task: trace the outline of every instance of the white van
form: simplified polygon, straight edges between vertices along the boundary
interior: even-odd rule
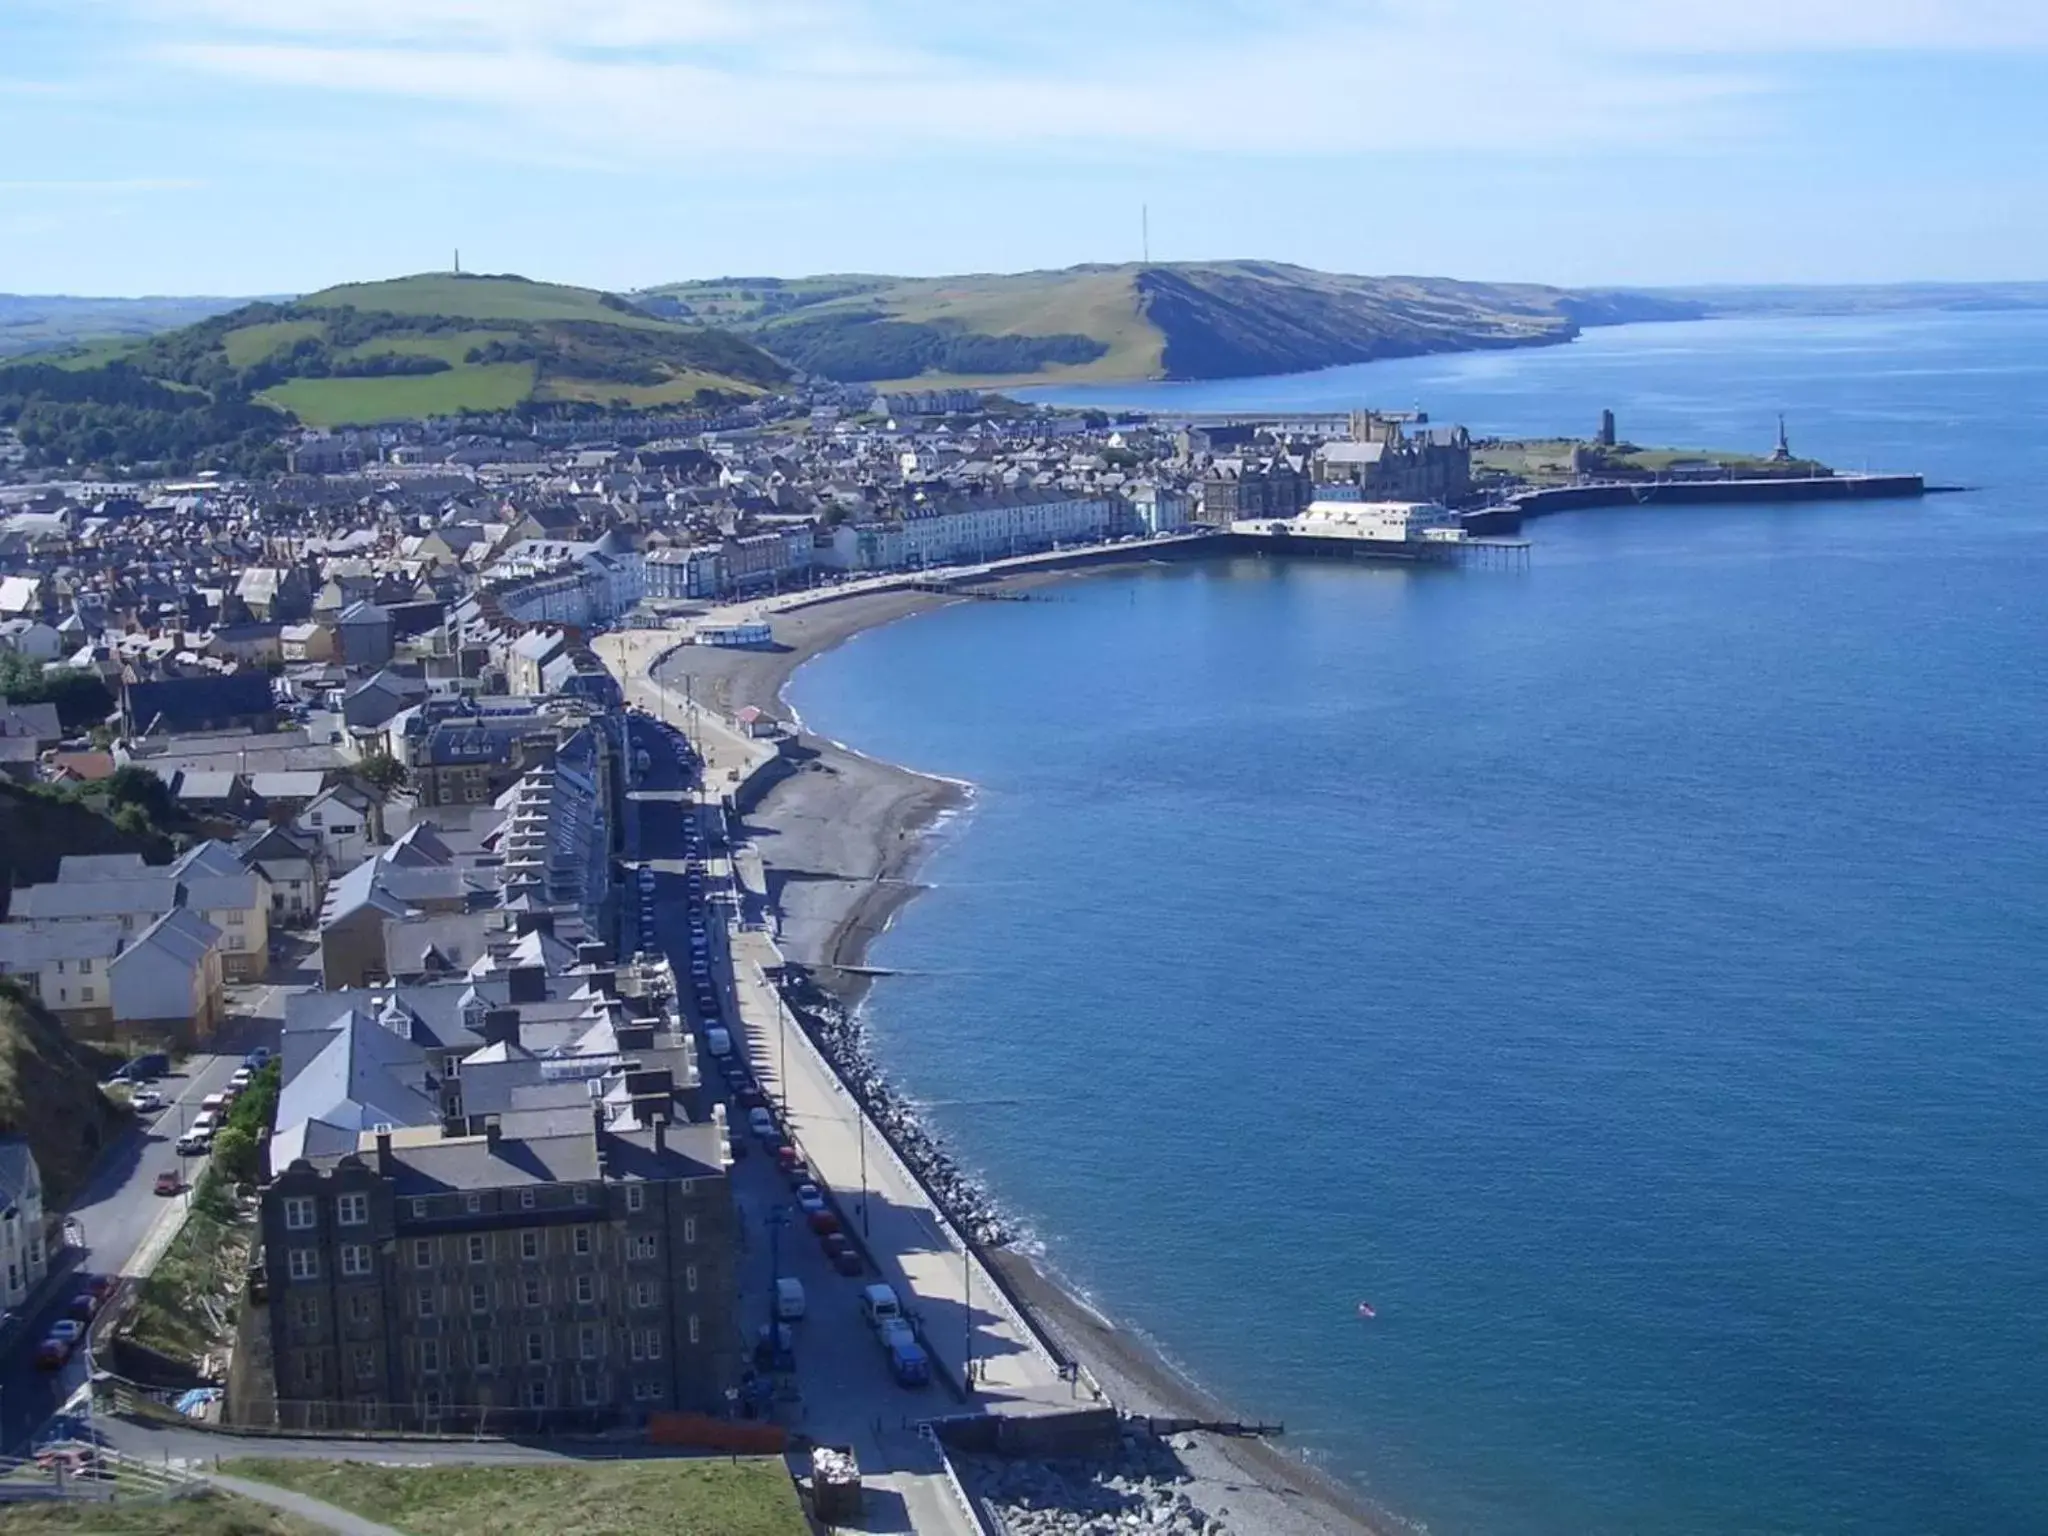
[[[778,1321],[789,1322],[800,1320],[806,1315],[807,1303],[804,1288],[801,1281],[792,1277],[781,1277],[776,1280],[775,1314]]]
[[[207,1095],[202,1101],[201,1106],[202,1114],[218,1117],[228,1105],[228,1095],[218,1092]]]
[[[705,1032],[706,1047],[714,1057],[723,1058],[731,1055],[733,1047],[729,1032],[724,1027],[710,1027]]]
[[[869,1325],[877,1328],[886,1321],[903,1321],[903,1314],[898,1298],[892,1286],[884,1283],[876,1283],[864,1288],[860,1303],[863,1316]]]

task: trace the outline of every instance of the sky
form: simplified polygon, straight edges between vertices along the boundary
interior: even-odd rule
[[[1589,285],[2048,278],[2048,0],[792,0],[0,0],[0,293],[273,295],[462,264],[618,290],[693,277],[855,271],[931,274],[1135,260],[1154,260],[1256,257],[1342,270]]]

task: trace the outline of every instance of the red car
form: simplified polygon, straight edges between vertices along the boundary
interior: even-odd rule
[[[858,1277],[865,1272],[865,1264],[860,1253],[849,1244],[831,1256],[831,1262],[842,1275]]]
[[[778,1167],[787,1174],[791,1174],[803,1160],[795,1148],[787,1143],[777,1147],[776,1152]],[[804,1182],[801,1180],[793,1180],[793,1182]]]
[[[166,1170],[157,1175],[154,1182],[154,1193],[159,1196],[174,1196],[180,1193],[183,1187],[183,1182],[179,1174],[174,1170]]]
[[[38,1343],[34,1362],[39,1370],[60,1370],[69,1360],[70,1347],[59,1339],[47,1338]]]
[[[836,1233],[841,1229],[837,1215],[829,1209],[812,1212],[807,1219],[811,1230],[821,1236]]]

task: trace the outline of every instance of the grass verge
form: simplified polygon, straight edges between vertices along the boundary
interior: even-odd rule
[[[779,1458],[666,1459],[525,1465],[398,1467],[351,1461],[248,1460],[229,1463],[225,1472],[295,1490],[416,1536],[614,1536],[806,1536],[808,1526],[787,1469]]]
[[[323,1528],[229,1494],[209,1493],[156,1502],[9,1503],[3,1522],[7,1536],[323,1536]]]
[[[192,1208],[186,1222],[139,1291],[136,1305],[125,1326],[128,1336],[138,1343],[174,1357],[196,1360],[216,1337],[201,1298],[241,1294],[253,1229],[242,1217],[230,1189],[216,1170],[210,1168],[191,1193]]]

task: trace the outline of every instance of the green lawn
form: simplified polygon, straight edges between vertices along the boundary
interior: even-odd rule
[[[535,369],[532,363],[506,363],[481,366],[462,365],[438,374],[366,378],[295,379],[263,392],[260,398],[288,410],[313,427],[364,425],[386,421],[513,408],[532,393]]]
[[[9,1503],[0,1524],[8,1536],[322,1536],[325,1529],[231,1495],[208,1493],[197,1496],[151,1503],[115,1502]]]
[[[229,1462],[224,1471],[299,1491],[415,1536],[807,1536],[808,1526],[790,1476],[779,1457],[460,1466],[396,1467],[353,1461],[255,1460]]]
[[[263,322],[241,327],[226,334],[221,342],[228,361],[236,369],[247,368],[269,356],[280,348],[303,338],[323,335],[326,328],[324,321],[307,319]]]

